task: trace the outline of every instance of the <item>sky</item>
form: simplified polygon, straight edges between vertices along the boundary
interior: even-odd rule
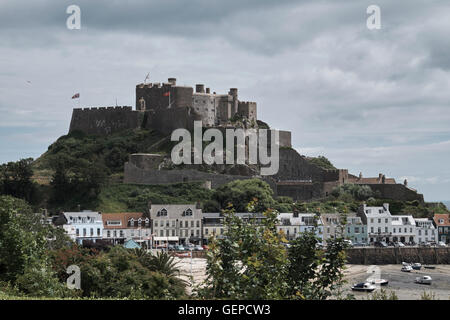
[[[149,71],[151,82],[165,82],[170,77],[176,77],[178,84],[192,86],[201,83],[219,93],[226,93],[232,87],[239,88],[239,99],[258,103],[258,118],[279,129],[292,131],[293,147],[306,156],[325,155],[337,168],[347,168],[351,173],[368,177],[382,173],[401,182],[408,178],[409,185],[424,194],[426,201],[450,200],[450,18],[450,2],[446,0],[371,1],[359,0],[321,1],[265,0],[204,0],[90,1],[0,0],[0,163],[31,157],[38,158],[57,137],[67,134],[73,107],[107,106],[135,104],[135,85],[142,82]],[[67,6],[77,4],[81,11],[81,30],[67,29]],[[367,6],[377,4],[381,11],[381,29],[367,29]],[[77,91],[82,97],[78,100],[70,99]]]

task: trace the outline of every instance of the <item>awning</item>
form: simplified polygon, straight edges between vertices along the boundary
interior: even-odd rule
[[[179,239],[179,237],[154,237],[153,240],[156,241],[178,241]]]

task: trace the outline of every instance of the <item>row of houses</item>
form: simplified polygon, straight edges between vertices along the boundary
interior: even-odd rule
[[[213,213],[203,212],[199,204],[173,205],[155,205],[149,204],[148,212],[103,213],[90,211],[72,212],[65,212],[55,219],[54,223],[61,226],[73,240],[82,243],[87,240],[91,241],[104,240],[112,244],[121,244],[130,239],[146,247],[155,246],[169,243],[176,244],[185,244],[190,243],[196,245],[207,244],[211,236],[224,237],[224,216],[220,213]],[[392,215],[389,210],[389,204],[385,204],[381,207],[369,207],[363,204],[357,212],[344,215],[333,213],[324,213],[320,214],[295,212],[278,214],[278,230],[283,232],[288,240],[294,239],[306,231],[314,231],[323,243],[335,237],[343,235],[354,243],[369,244],[379,241],[417,244],[443,241],[445,243],[450,243],[450,223],[448,214],[435,214],[434,219],[414,218],[410,215]],[[239,218],[254,221],[259,224],[265,217],[260,213],[235,213]]]

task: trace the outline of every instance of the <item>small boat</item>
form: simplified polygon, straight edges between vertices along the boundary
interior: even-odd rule
[[[402,265],[405,266],[411,266],[411,263],[402,262]]]
[[[361,283],[355,284],[350,288],[354,291],[371,292],[375,290],[376,288],[376,287],[368,282],[364,282],[366,283]]]
[[[419,263],[414,263],[413,265],[412,263],[412,268],[415,270],[420,270],[422,267],[423,266]]]
[[[375,285],[379,285],[383,286],[388,285],[389,281],[384,279],[367,279],[367,283],[368,282],[371,284]]]
[[[414,269],[409,265],[404,265],[401,270],[403,272],[410,272]]]
[[[417,277],[415,281],[415,283],[422,284],[427,284],[431,285],[432,281],[432,278],[429,276],[420,276],[422,277]]]
[[[436,269],[436,267],[435,266],[427,265],[422,266],[426,269]]]

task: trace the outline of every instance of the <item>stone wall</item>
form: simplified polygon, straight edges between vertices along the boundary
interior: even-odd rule
[[[171,135],[174,130],[181,128],[186,129],[192,131],[193,129],[194,121],[201,120],[201,116],[194,112],[191,107],[179,107],[177,108],[173,108],[165,109],[159,112],[155,112],[151,111],[145,112],[146,121],[142,124],[144,128],[156,130],[166,135]]]
[[[140,126],[142,115],[138,112],[132,110],[132,107],[111,107],[89,108],[83,108],[85,109],[78,108],[73,110],[69,131],[69,133],[77,130],[85,132],[86,134],[99,135],[106,135],[128,129],[134,129]]]
[[[169,83],[163,84],[156,83],[152,84],[138,84],[136,87],[136,109],[139,110],[140,104],[139,100],[143,98],[145,102],[145,110],[153,110],[166,109],[169,105],[169,96],[164,96],[164,93],[170,92],[170,102],[172,108],[185,107],[192,107],[192,100],[193,88],[189,87],[175,86]]]
[[[142,184],[146,185],[163,184],[168,184],[188,182],[200,182],[211,181],[211,187],[216,188],[222,185],[235,180],[245,180],[255,178],[252,176],[244,176],[238,175],[220,174],[204,172],[192,169],[155,170],[148,170],[140,168],[130,161],[125,163],[124,174],[124,183],[131,184]],[[276,195],[276,184],[269,178],[261,178],[269,184]]]
[[[414,190],[407,187],[402,184],[367,184],[374,192],[380,192],[381,198],[398,200],[405,201],[410,201],[417,200],[424,203],[424,199],[423,195],[418,193]]]
[[[279,172],[273,177],[277,180],[300,181],[308,181],[323,182],[324,178],[324,174],[326,170],[324,170],[310,163],[302,156],[295,150],[290,148],[280,148],[280,155]]]
[[[375,265],[390,264],[400,264],[403,262],[418,262],[422,264],[450,264],[450,248],[415,248],[404,247],[400,248],[353,248],[347,250],[347,259],[349,264]]]

